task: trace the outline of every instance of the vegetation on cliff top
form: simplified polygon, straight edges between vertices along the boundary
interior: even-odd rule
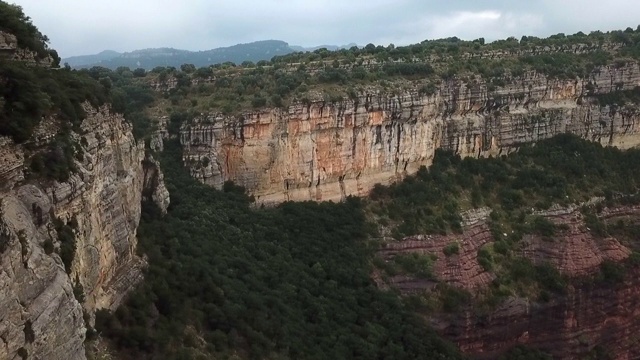
[[[104,104],[110,100],[109,92],[101,84],[84,74],[66,69],[51,68],[12,60],[0,54],[0,135],[9,136],[17,143],[30,142],[27,150],[29,169],[29,176],[65,181],[75,169],[75,161],[82,156],[81,147],[73,141],[70,135],[72,130],[78,131],[80,123],[86,116],[83,105],[87,103],[96,107]],[[0,1],[0,31],[15,35],[18,41],[18,47],[36,53],[36,57],[43,59],[51,56],[54,60],[53,67],[57,66],[57,53],[48,48],[46,36],[42,35],[18,6]],[[51,139],[44,144],[37,144],[43,139],[33,139],[34,132],[43,119],[55,121],[56,134],[41,134]]]
[[[145,84],[133,82],[133,75],[129,76],[120,72],[110,72],[105,74],[96,69],[92,71],[74,71],[69,68],[57,69],[55,52],[47,47],[48,38],[41,34],[19,7],[0,1],[0,30],[16,36],[19,48],[34,51],[39,58],[54,57],[54,63],[52,68],[11,60],[0,55],[0,135],[9,136],[17,143],[29,142],[29,175],[66,182],[71,172],[76,171],[75,162],[82,157],[82,147],[71,138],[71,131],[80,132],[79,126],[86,116],[84,108],[85,104],[97,107],[107,104],[112,104],[112,110],[123,114],[134,126],[134,135],[139,139],[150,133],[151,121],[141,110],[155,99],[154,95]],[[55,122],[57,134],[41,146],[32,146],[39,141],[33,138],[34,132],[43,120]]]
[[[26,16],[20,6],[13,4],[9,4],[0,0],[0,31],[12,34],[16,37],[19,47],[23,49],[27,49],[32,51],[36,54],[37,58],[43,59],[51,56],[55,63],[59,63],[60,60],[56,51],[48,47],[49,40],[47,36],[42,34],[32,22],[30,18]]]
[[[320,49],[313,52],[291,54],[256,63],[245,62],[240,65],[227,63],[196,69],[194,65],[184,64],[180,69],[159,67],[148,73],[148,81],[163,83],[171,79],[178,84],[165,94],[172,107],[190,107],[202,112],[219,111],[229,115],[267,106],[285,107],[295,101],[306,102],[321,99],[328,101],[353,99],[367,88],[374,87],[391,94],[416,89],[422,94],[433,94],[443,81],[462,80],[472,85],[486,84],[488,92],[493,92],[511,80],[523,77],[526,73],[534,71],[555,78],[574,79],[578,77],[587,78],[596,67],[606,65],[621,67],[640,58],[640,26],[635,30],[629,28],[623,31],[580,33],[568,36],[558,34],[545,39],[526,36],[519,40],[511,38],[486,44],[483,39],[468,41],[452,38],[429,41],[404,47],[368,45],[364,47],[331,51]]]

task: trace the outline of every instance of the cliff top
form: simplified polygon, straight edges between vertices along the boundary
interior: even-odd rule
[[[635,30],[628,28],[623,31],[580,33],[572,35],[557,34],[545,39],[525,36],[519,40],[514,38],[487,43],[482,39],[468,41],[452,38],[428,41],[404,47],[368,45],[364,47],[330,51],[323,49],[274,57],[271,61],[246,62],[241,65],[227,63],[196,69],[194,65],[184,64],[180,69],[159,67],[148,73],[136,69],[153,88],[166,94],[167,101],[159,105],[163,107],[185,107],[201,112],[221,112],[225,114],[235,114],[267,107],[286,107],[292,103],[325,100],[333,101],[355,97],[357,93],[378,91],[392,93],[411,89],[427,95],[435,93],[441,83],[456,80],[472,83],[484,82],[491,92],[504,85],[511,79],[529,77],[539,74],[558,79],[586,78],[599,67],[608,65],[619,69],[640,58],[640,26]]]
[[[55,65],[59,64],[59,58],[56,51],[48,47],[49,40],[47,36],[42,34],[31,21],[30,17],[26,16],[20,6],[0,1],[0,34],[3,41],[0,44],[0,51],[4,52],[11,51],[15,51],[17,48],[27,50],[35,54],[36,60],[43,60],[51,57]],[[16,46],[11,43],[17,42]]]
[[[24,14],[21,7],[0,1],[0,137],[9,137],[16,143],[28,143],[27,163],[32,174],[61,181],[66,180],[73,169],[74,158],[83,155],[78,151],[82,147],[71,136],[71,130],[79,131],[80,122],[87,117],[87,106],[99,107],[110,101],[111,97],[109,90],[102,84],[83,73],[57,68],[59,60],[56,52],[48,47],[48,38],[33,25],[30,18]]]

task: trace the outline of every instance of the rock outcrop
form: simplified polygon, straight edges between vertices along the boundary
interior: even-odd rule
[[[130,125],[121,116],[110,113],[106,107],[100,109],[86,108],[88,116],[82,123],[80,134],[72,134],[73,140],[81,146],[83,156],[76,161],[77,171],[64,183],[24,178],[26,146],[16,145],[9,139],[0,140],[0,162],[4,165],[0,174],[1,189],[0,246],[0,359],[20,359],[27,355],[31,359],[84,359],[85,322],[82,310],[90,315],[97,308],[115,309],[130,289],[141,280],[144,260],[136,255],[136,231],[140,217],[143,192],[150,193],[159,206],[166,208],[168,196],[157,164],[142,165],[145,159],[144,145],[133,138]],[[55,227],[64,224],[72,231],[76,250],[70,268],[66,269],[58,253],[62,244]],[[75,297],[85,301],[81,305]],[[145,190],[145,184],[154,187]]]
[[[166,213],[170,202],[169,192],[164,183],[164,176],[161,170],[159,162],[150,155],[148,155],[143,164],[144,175],[143,200],[150,201],[160,208],[162,213]]]
[[[577,360],[586,358],[600,349],[612,359],[640,359],[640,342],[637,336],[640,330],[640,319],[637,305],[640,300],[640,272],[636,269],[626,274],[624,280],[618,285],[600,284],[589,284],[578,287],[569,287],[566,295],[554,299],[547,303],[537,303],[521,298],[510,298],[488,315],[479,315],[471,311],[465,311],[455,318],[447,318],[432,322],[441,334],[457,343],[462,351],[478,359],[494,359],[515,345],[522,344],[542,350],[553,355],[554,359]]]
[[[431,290],[437,283],[443,281],[455,286],[469,290],[473,290],[486,287],[495,277],[492,273],[485,271],[478,262],[477,253],[481,247],[493,241],[489,227],[484,222],[466,228],[463,235],[420,235],[406,238],[399,242],[388,243],[381,252],[382,258],[388,261],[399,254],[408,253],[415,253],[423,255],[435,255],[436,259],[433,265],[433,272],[437,277],[437,281],[430,279],[423,279],[409,275],[401,275],[393,276],[390,280],[390,285],[405,294],[422,293],[426,290]],[[451,256],[446,256],[443,251],[448,246],[455,243],[459,247],[458,254]],[[387,285],[379,283],[382,287]]]
[[[615,237],[597,238],[590,232],[579,209],[571,207],[565,211],[555,208],[542,215],[556,224],[564,224],[562,231],[551,240],[534,235],[525,235],[518,247],[519,255],[537,264],[548,263],[570,279],[566,292],[554,296],[548,301],[512,296],[491,309],[463,309],[453,314],[436,314],[430,317],[430,321],[440,334],[456,343],[464,353],[479,359],[495,359],[514,346],[522,344],[548,352],[558,359],[584,359],[599,348],[615,359],[635,359],[640,357],[640,343],[636,335],[640,330],[640,318],[637,307],[640,297],[640,268],[631,265],[616,284],[594,278],[604,262],[621,263],[631,255],[631,250]],[[379,251],[382,258],[390,262],[396,255],[415,253],[437,257],[433,264],[434,278],[426,279],[410,274],[398,274],[383,280],[381,276],[373,276],[380,286],[397,288],[403,295],[428,293],[441,282],[482,295],[490,285],[496,275],[483,269],[478,263],[478,249],[495,241],[482,216],[474,216],[474,222],[468,222],[461,235],[412,236],[386,245]],[[637,222],[640,206],[621,206],[605,209],[599,216],[601,220],[613,224],[620,219]],[[459,252],[447,257],[442,251],[453,242],[458,242]],[[487,213],[483,210],[476,213]]]
[[[7,59],[13,61],[17,61],[33,65],[49,67],[53,64],[53,58],[49,56],[43,58],[39,56],[35,52],[19,47],[17,37],[11,33],[0,31],[0,59]]]
[[[640,112],[636,106],[621,107],[602,105],[596,100],[598,95],[624,90],[633,90],[640,86],[640,67],[638,63],[628,63],[622,67],[607,66],[598,68],[586,79],[554,80],[535,73],[528,73],[518,78],[507,79],[506,85],[490,91],[490,86],[478,77],[467,82],[457,81],[443,82],[433,95],[420,94],[416,83],[414,89],[393,95],[379,90],[369,89],[348,100],[333,102],[318,100],[305,103],[297,102],[285,109],[267,109],[245,113],[240,116],[225,116],[218,114],[204,114],[182,128],[181,141],[184,147],[184,161],[194,177],[205,183],[219,188],[228,179],[243,186],[256,197],[256,203],[274,203],[290,200],[339,200],[348,195],[365,195],[377,183],[387,184],[415,171],[421,166],[430,164],[436,149],[450,149],[463,156],[483,156],[505,154],[523,144],[533,142],[566,132],[607,145],[629,148],[640,144]]]

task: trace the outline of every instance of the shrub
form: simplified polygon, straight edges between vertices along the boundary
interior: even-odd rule
[[[448,257],[459,253],[459,246],[458,242],[454,242],[448,245],[443,249],[443,253]]]

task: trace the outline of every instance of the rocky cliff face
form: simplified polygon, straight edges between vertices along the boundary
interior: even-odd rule
[[[558,359],[585,359],[599,349],[613,359],[636,359],[640,357],[640,348],[637,336],[640,326],[638,318],[637,304],[640,299],[638,270],[628,273],[622,285],[597,285],[570,289],[565,296],[542,305],[520,298],[512,298],[506,301],[490,315],[483,317],[469,311],[452,321],[448,320],[441,322],[440,333],[457,342],[463,351],[478,359],[494,359],[506,350],[517,344],[523,344],[546,351]]]
[[[23,62],[34,65],[49,67],[53,64],[53,60],[50,56],[42,59],[38,57],[36,53],[27,49],[20,48],[18,45],[17,37],[10,33],[0,31],[0,59],[6,59]]]
[[[136,230],[139,222],[144,185],[154,185],[146,191],[165,208],[168,203],[168,194],[162,183],[161,173],[155,162],[143,162],[145,158],[144,146],[134,140],[130,126],[121,116],[112,114],[105,107],[99,110],[87,107],[88,117],[82,122],[80,134],[71,135],[81,145],[83,156],[76,163],[78,170],[64,183],[26,180],[23,175],[27,146],[17,146],[7,139],[0,140],[1,183],[0,244],[0,354],[1,359],[21,359],[26,354],[33,359],[84,359],[85,322],[83,318],[83,309],[90,314],[97,308],[114,309],[133,286],[141,280],[144,260],[136,255]],[[54,225],[55,218],[59,224],[67,224],[72,231],[76,249],[70,269],[65,268],[58,253],[61,242]],[[81,305],[74,295],[74,286],[77,294],[83,289],[85,301]],[[55,121],[45,121],[41,126],[55,128]],[[46,140],[46,136],[39,141],[35,135],[32,146]]]
[[[220,188],[227,179],[244,186],[255,196],[258,203],[275,203],[288,200],[339,200],[348,195],[365,195],[377,183],[387,184],[430,163],[437,148],[450,149],[464,156],[486,156],[506,153],[525,143],[534,142],[566,131],[603,144],[629,148],[640,143],[639,112],[637,107],[612,107],[599,105],[595,96],[621,90],[630,90],[640,86],[640,67],[636,62],[620,67],[602,67],[595,70],[588,79],[552,80],[534,73],[508,80],[505,86],[489,91],[489,86],[478,78],[469,82],[451,81],[443,83],[433,95],[422,95],[415,89],[392,95],[378,90],[368,90],[351,99],[337,102],[315,101],[294,104],[286,109],[269,109],[247,113],[237,117],[227,117],[217,114],[204,114],[182,128],[181,141],[184,146],[184,160],[193,176],[206,183]]]
[[[598,272],[603,261],[621,262],[630,256],[631,250],[614,237],[597,238],[590,233],[579,210],[574,207],[545,212],[541,214],[554,223],[566,225],[566,229],[551,241],[532,235],[523,237],[520,255],[538,264],[548,262],[565,275],[573,279],[565,294],[555,296],[547,302],[512,296],[490,311],[467,309],[448,315],[437,315],[431,318],[432,324],[442,335],[457,343],[462,351],[478,359],[494,359],[519,343],[546,351],[558,359],[583,359],[597,349],[603,349],[612,359],[637,359],[640,355],[640,345],[637,335],[640,329],[637,304],[640,299],[639,267],[632,267],[619,282],[613,284],[588,278]],[[477,294],[488,288],[495,276],[481,267],[478,261],[478,249],[494,240],[484,220],[480,218],[466,223],[463,235],[431,236],[415,236],[387,244],[379,253],[387,261],[400,254],[416,253],[438,255],[432,269],[436,279],[423,279],[410,275],[396,275],[383,282],[380,277],[376,279],[380,286],[392,286],[404,294],[420,294],[431,291],[438,283],[443,282],[459,288],[463,288]],[[620,219],[638,219],[639,206],[622,206],[604,210],[599,216],[603,221],[614,223]],[[443,249],[454,241],[459,242],[459,254],[444,256]]]

